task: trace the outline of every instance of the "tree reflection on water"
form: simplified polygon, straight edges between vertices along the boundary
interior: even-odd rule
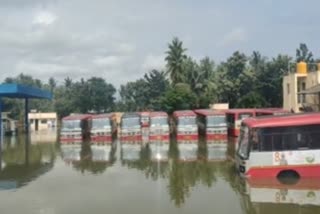
[[[134,168],[143,171],[146,178],[154,180],[163,179],[167,181],[168,192],[172,201],[174,202],[176,206],[180,207],[190,195],[192,187],[199,185],[204,185],[211,188],[217,181],[217,176],[229,177],[225,175],[228,171],[224,164],[227,160],[222,160],[208,159],[208,152],[206,146],[198,148],[198,145],[194,144],[187,145],[179,149],[176,143],[171,143],[167,148],[168,157],[163,159],[155,159],[156,155],[152,153],[161,150],[162,154],[164,150],[160,148],[156,149],[157,146],[152,145],[141,147],[140,156],[134,160],[122,160],[122,165],[131,169]],[[164,147],[164,144],[159,144],[158,147]],[[191,151],[195,147],[197,148],[195,151]],[[187,151],[183,151],[184,147]]]
[[[20,136],[13,140],[5,139],[2,150],[3,148],[2,154],[0,151],[0,157],[1,161],[0,168],[0,189],[14,189],[19,188],[27,184],[42,175],[49,171],[53,168],[56,155],[56,147],[54,143],[47,143],[31,144],[29,138],[26,136]]]

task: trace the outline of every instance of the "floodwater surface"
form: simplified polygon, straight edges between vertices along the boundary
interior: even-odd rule
[[[152,213],[159,214],[182,213],[186,214],[203,213],[280,213],[284,214],[307,213],[320,213],[320,179],[310,180],[302,180],[285,184],[277,180],[245,180],[240,178],[235,171],[234,164],[232,160],[235,148],[235,139],[224,142],[209,142],[201,141],[197,144],[184,143],[177,145],[174,141],[170,145],[160,142],[142,146],[135,144],[122,146],[116,139],[113,145],[99,145],[88,142],[64,145],[59,143],[55,132],[39,132],[30,134],[29,138],[23,135],[5,138],[2,148],[0,167],[0,214],[8,214],[79,214],[126,213],[135,214]]]

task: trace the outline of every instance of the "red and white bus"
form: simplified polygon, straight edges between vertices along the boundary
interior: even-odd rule
[[[168,118],[168,114],[165,112],[151,112],[150,115],[150,122],[149,135],[149,139],[151,142],[156,141],[160,141],[169,142],[170,135]]]
[[[280,108],[259,108],[261,109],[256,109],[256,117],[263,116],[276,115],[280,115],[289,114],[290,112],[284,109]]]
[[[241,134],[239,140],[239,145],[236,154],[237,169],[242,176],[251,177],[277,177],[282,175],[291,174],[300,177],[316,177],[320,176],[320,113],[310,113],[306,114],[292,114],[277,116],[250,118],[243,121],[241,129]]]
[[[117,127],[115,120],[114,115],[110,113],[111,114],[105,114],[93,115],[92,118],[91,138],[91,143],[112,143],[113,137],[116,137]]]
[[[76,115],[71,115],[63,118],[62,121],[62,125],[60,133],[60,142],[63,143],[80,142],[90,137],[91,123],[91,119],[92,115],[86,114],[74,114]]]
[[[225,112],[221,111],[206,109],[201,109],[197,110],[193,110],[197,115],[197,119],[198,123],[199,131],[205,134],[207,140],[223,140],[227,139],[228,135],[227,134],[227,124],[226,119]]]
[[[255,109],[230,109],[226,111],[226,117],[228,128],[228,134],[229,136],[238,137],[240,133],[240,128],[242,120],[247,118],[250,117],[254,117],[255,115]]]
[[[198,128],[196,119],[196,115],[193,111],[189,110],[184,110],[186,111],[176,111],[173,113],[174,125],[174,130],[176,134],[176,137],[177,141],[186,141],[188,142],[193,141],[197,141],[198,139]]]
[[[136,143],[141,144],[142,142],[142,133],[140,119],[140,114],[136,113],[126,113],[122,115],[120,127],[120,142],[123,143]]]
[[[149,115],[150,117],[150,112],[140,112],[139,115],[140,113],[141,127],[149,127],[150,120]]]

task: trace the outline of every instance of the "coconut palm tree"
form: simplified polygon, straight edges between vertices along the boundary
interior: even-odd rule
[[[166,53],[167,55],[165,59],[167,63],[167,70],[166,74],[170,76],[171,83],[174,85],[179,82],[183,82],[184,76],[183,65],[184,61],[187,57],[184,52],[188,49],[183,48],[183,43],[176,36],[172,41],[172,43],[168,45],[169,50]]]

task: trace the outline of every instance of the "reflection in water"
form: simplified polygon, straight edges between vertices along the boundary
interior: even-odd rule
[[[184,161],[193,161],[197,160],[198,152],[198,144],[192,143],[177,143],[178,151],[179,154],[178,155],[179,160]]]
[[[64,160],[67,165],[72,165],[75,170],[82,172],[80,173],[90,172],[93,174],[98,174],[103,173],[106,169],[114,164],[116,159],[115,156],[115,152],[116,148],[114,144],[91,144],[88,142],[80,142],[82,143],[70,144],[63,144],[60,146],[62,159]]]
[[[158,141],[149,144],[150,154],[151,152],[150,157],[152,161],[168,161],[169,159],[169,150],[170,146],[169,143],[164,142],[160,141]]]
[[[16,189],[34,180],[34,184],[14,192],[8,198],[6,191],[0,191],[0,200],[8,200],[2,203],[1,209],[11,210],[16,201],[25,206],[27,202],[20,200],[30,194],[31,202],[37,196],[47,203],[39,205],[41,210],[24,211],[24,209],[17,206],[18,213],[42,213],[43,208],[49,205],[53,207],[55,213],[68,213],[72,212],[85,213],[92,211],[92,207],[96,208],[93,213],[113,212],[118,213],[130,213],[153,212],[157,206],[156,211],[167,213],[185,213],[187,208],[190,213],[198,212],[200,208],[210,212],[218,211],[218,213],[280,213],[288,214],[299,213],[319,213],[320,201],[320,179],[292,181],[264,180],[245,180],[237,176],[232,159],[236,146],[234,139],[227,142],[208,142],[202,141],[195,143],[178,144],[173,141],[169,144],[161,141],[147,144],[119,144],[119,164],[114,164],[117,160],[115,152],[116,148],[115,144],[94,144],[87,142],[57,146],[53,143],[32,143],[26,148],[24,135],[14,138],[7,138],[3,146],[1,170],[0,175],[0,190],[9,189]],[[132,203],[132,189],[142,192]],[[59,147],[62,159],[64,163],[57,157]],[[43,179],[35,179],[49,171]],[[50,187],[57,188],[56,191],[45,189]],[[63,203],[66,197],[71,203]],[[62,203],[50,203],[60,199]],[[81,173],[68,173],[68,171],[76,171]],[[90,188],[85,186],[90,181]],[[61,190],[65,196],[61,198]],[[13,201],[10,205],[5,202]],[[126,206],[122,202],[126,200]],[[123,211],[123,207],[129,208]],[[74,182],[77,178],[79,182]],[[69,191],[64,191],[66,187]],[[222,203],[226,201],[231,203]]]
[[[246,181],[246,187],[245,191],[247,196],[243,197],[248,201],[244,201],[243,205],[248,212],[253,211],[256,213],[310,213],[310,205],[315,205],[319,207],[312,206],[312,213],[320,213],[320,183],[318,178],[306,179],[306,178],[298,180],[294,185],[290,180],[290,184],[284,184],[284,183],[275,178],[276,179],[250,179]]]
[[[7,189],[14,189],[19,188],[25,185],[34,180],[38,177],[52,169],[55,161],[56,150],[54,142],[37,144],[31,144],[28,137],[21,136],[17,137],[13,136],[4,139],[4,143],[2,146],[3,150],[0,156],[1,161],[0,172],[0,190]]]
[[[121,158],[122,162],[131,161],[136,161],[140,159],[141,148],[144,147],[139,143],[137,144],[122,144],[121,147]]]

